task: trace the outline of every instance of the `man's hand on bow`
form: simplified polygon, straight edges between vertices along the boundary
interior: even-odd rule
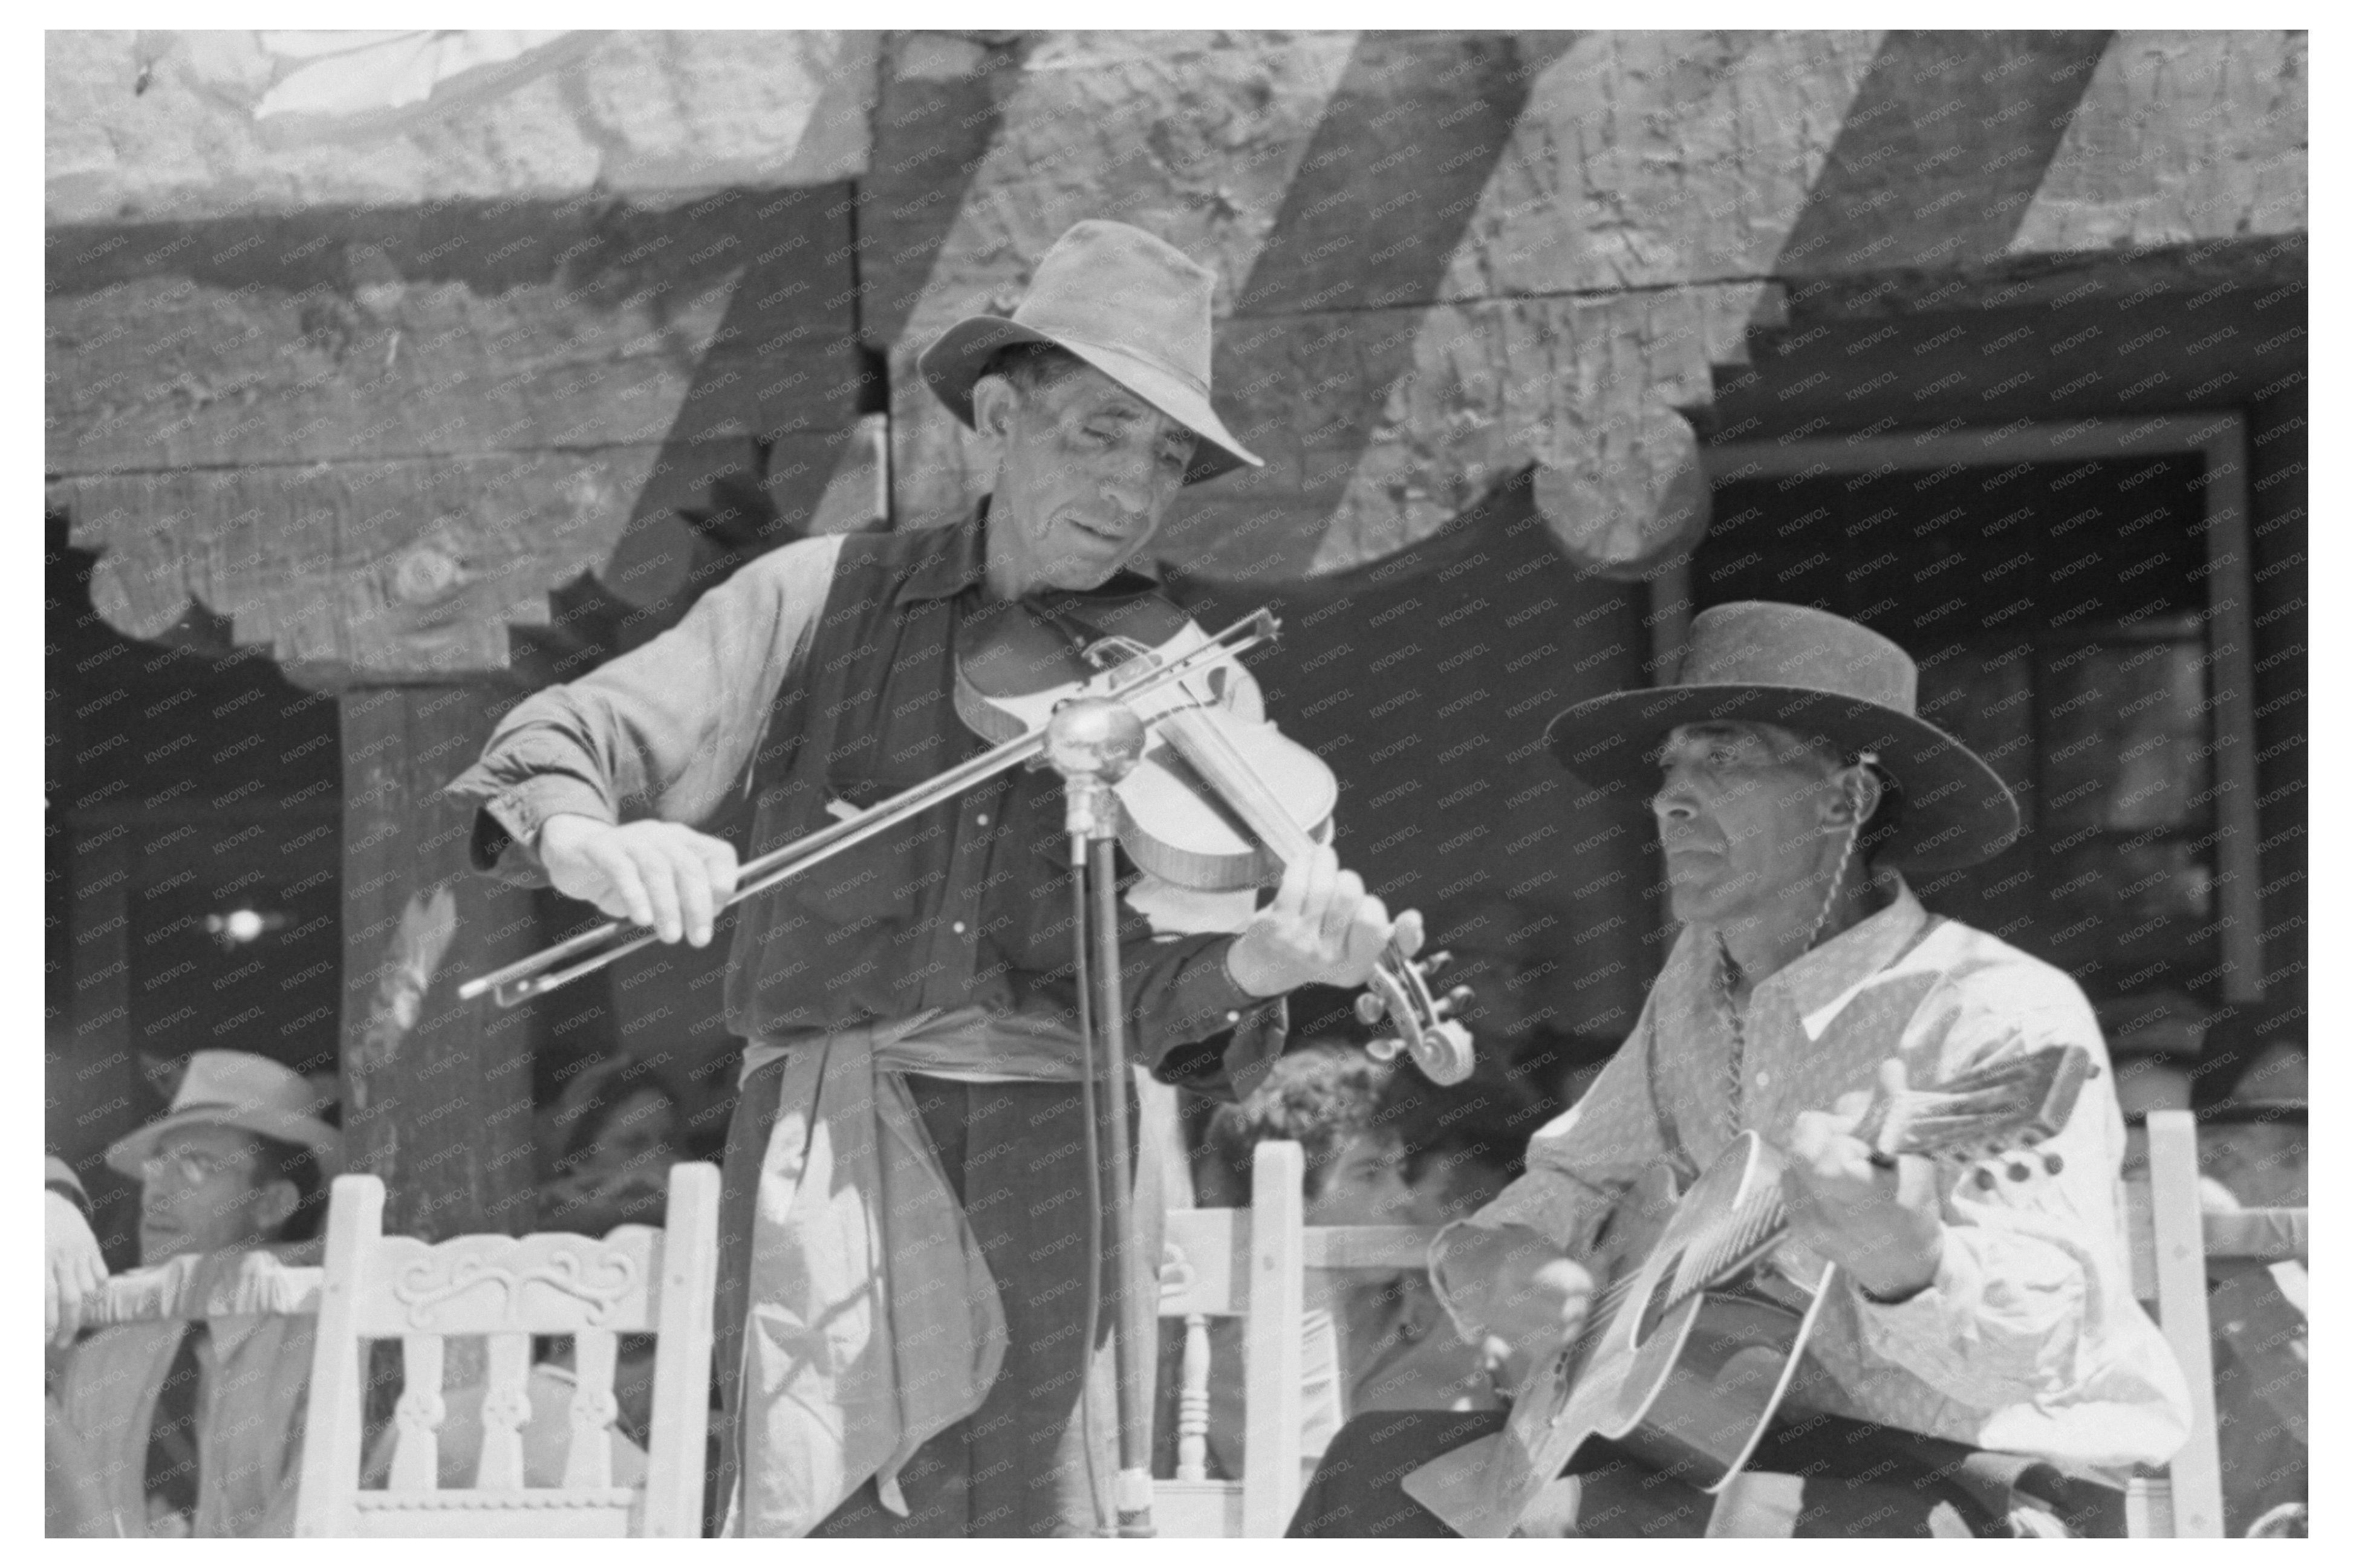
[[[733,846],[678,824],[649,820],[617,826],[575,814],[556,814],[543,824],[535,851],[557,890],[596,905],[602,912],[653,929],[663,942],[677,942],[682,935],[698,948],[708,944],[717,913],[733,891],[738,872]]]
[[[1934,1168],[1927,1160],[1900,1156],[1892,1168],[1873,1163],[1873,1149],[1854,1134],[1873,1099],[1867,1091],[1841,1096],[1831,1112],[1800,1112],[1794,1122],[1782,1184],[1794,1239],[1845,1270],[1866,1294],[1886,1303],[1910,1297],[1932,1284],[1942,1257],[1944,1229]],[[1903,1063],[1894,1058],[1881,1065],[1882,1092],[1900,1095],[1907,1086]]]
[[[93,1232],[79,1208],[61,1193],[45,1190],[45,1329],[47,1340],[59,1347],[71,1346],[79,1331],[86,1307],[108,1279],[108,1270]]]
[[[1424,937],[1419,911],[1408,910],[1392,922],[1381,900],[1366,893],[1358,875],[1340,868],[1334,850],[1321,847],[1288,865],[1273,902],[1255,915],[1229,951],[1227,964],[1235,982],[1255,996],[1271,997],[1312,983],[1353,989],[1365,984],[1393,938],[1406,957],[1417,952]]]

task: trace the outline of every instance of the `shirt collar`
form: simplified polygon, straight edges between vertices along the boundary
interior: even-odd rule
[[[1899,873],[1890,870],[1875,875],[1873,885],[1889,899],[1884,907],[1767,977],[1757,988],[1787,999],[1810,1037],[1817,1037],[1852,995],[1911,946],[1929,917]],[[1692,985],[1713,984],[1714,932],[1686,926],[1669,962],[1683,961]]]
[[[1929,917],[1899,873],[1888,870],[1873,878],[1874,886],[1889,899],[1883,908],[1789,963],[1762,984],[1778,988],[1787,998],[1810,1037],[1817,1037],[1848,999],[1910,947]]]

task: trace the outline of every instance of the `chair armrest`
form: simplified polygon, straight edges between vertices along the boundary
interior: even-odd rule
[[[2266,1262],[2309,1261],[2309,1210],[2306,1208],[2265,1208],[2207,1213],[2202,1217],[2205,1253],[2209,1259],[2230,1258]]]

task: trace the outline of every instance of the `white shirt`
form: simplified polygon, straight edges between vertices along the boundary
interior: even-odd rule
[[[2047,1046],[2082,1046],[2098,1066],[2064,1128],[2039,1149],[2063,1161],[2060,1173],[2009,1179],[2004,1158],[1936,1167],[1947,1241],[1932,1287],[1894,1306],[1869,1302],[1842,1277],[1825,1303],[1808,1353],[1826,1375],[1810,1401],[1822,1410],[1996,1450],[2028,1453],[2107,1471],[2167,1460],[2187,1437],[2191,1412],[2185,1381],[2159,1332],[2132,1294],[2119,1182],[2125,1134],[2097,1024],[2080,989],[2062,972],[1965,924],[1932,919],[1897,877],[1888,876],[1889,905],[1757,984],[1748,1003],[1738,1125],[1784,1148],[1799,1111],[1830,1109],[1843,1092],[1871,1087],[1881,1060],[1900,1055],[1914,1085],[1928,1085],[1996,1058]],[[1526,1173],[1464,1226],[1525,1226],[1579,1255],[1621,1192],[1662,1159],[1702,1169],[1731,1142],[1730,1030],[1715,989],[1714,933],[1686,927],[1652,988],[1633,1035],[1576,1106],[1534,1136]],[[1432,1277],[1452,1310],[1445,1259],[1459,1226],[1441,1233],[1432,1249]],[[1803,1278],[1820,1263],[1787,1243]]]

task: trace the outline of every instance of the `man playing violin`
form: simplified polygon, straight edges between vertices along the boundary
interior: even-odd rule
[[[2006,1531],[2017,1500],[2084,1531],[2116,1528],[2124,1471],[2168,1458],[2189,1431],[2188,1390],[2162,1339],[2133,1298],[2116,1200],[2124,1129],[2105,1072],[2087,1081],[2063,1127],[2041,1150],[1947,1165],[1880,1154],[1858,1134],[1871,1088],[1931,1083],[2041,1047],[2074,1047],[2105,1058],[2093,1011],[2068,976],[1984,933],[1925,911],[1897,871],[1969,865],[1998,854],[2019,832],[2016,803],[1989,765],[1915,712],[1917,670],[1899,647],[1850,621],[1799,606],[1752,603],[1716,606],[1696,617],[1677,685],[1595,698],[1559,715],[1549,731],[1557,758],[1588,785],[1649,794],[1680,933],[1629,1040],[1580,1101],[1531,1141],[1527,1174],[1432,1245],[1432,1279],[1465,1336],[1499,1335],[1524,1366],[1548,1366],[1599,1313],[1594,1267],[1620,1198],[1654,1165],[1690,1179],[1749,1131],[1782,1152],[1793,1278],[1836,1265],[1786,1417],[1716,1498],[1604,1441],[1587,1440],[1569,1476],[1514,1505],[1521,1533],[1892,1535]],[[1429,1413],[1365,1418],[1340,1433],[1293,1521],[1293,1533],[1437,1535],[1504,1527],[1462,1478],[1483,1473],[1461,1449],[1489,1442],[1502,1417]]]
[[[1005,774],[763,894],[741,910],[726,980],[727,1025],[748,1042],[726,1158],[717,1347],[728,1415],[733,1533],[1024,1535],[1089,1532],[1113,1476],[1108,1344],[1083,1341],[1090,1215],[1061,785],[1050,772]],[[542,691],[514,710],[452,793],[478,803],[476,862],[519,879],[537,879],[674,941],[705,944],[737,876],[734,848],[695,829],[734,796],[754,803],[753,848],[764,853],[932,778],[981,749],[951,704],[959,655],[992,617],[1051,601],[1057,621],[1082,628],[1152,587],[1125,567],[1147,546],[1180,488],[1257,460],[1230,436],[1209,405],[1211,274],[1153,236],[1116,222],[1078,224],[1046,255],[1014,316],[962,321],[921,356],[925,381],[974,432],[994,480],[977,515],[958,528],[811,539],[762,556],[702,598],[675,630],[570,685]],[[1218,931],[1167,889],[1127,895],[1120,959],[1131,1048],[1161,1078],[1227,1098],[1253,1087],[1282,1046],[1285,993],[1305,983],[1361,985],[1392,941],[1409,957],[1422,941],[1418,914],[1396,919],[1324,849],[1293,861],[1264,910],[1245,897]],[[1243,676],[1229,688],[1246,711],[1257,696]]]

